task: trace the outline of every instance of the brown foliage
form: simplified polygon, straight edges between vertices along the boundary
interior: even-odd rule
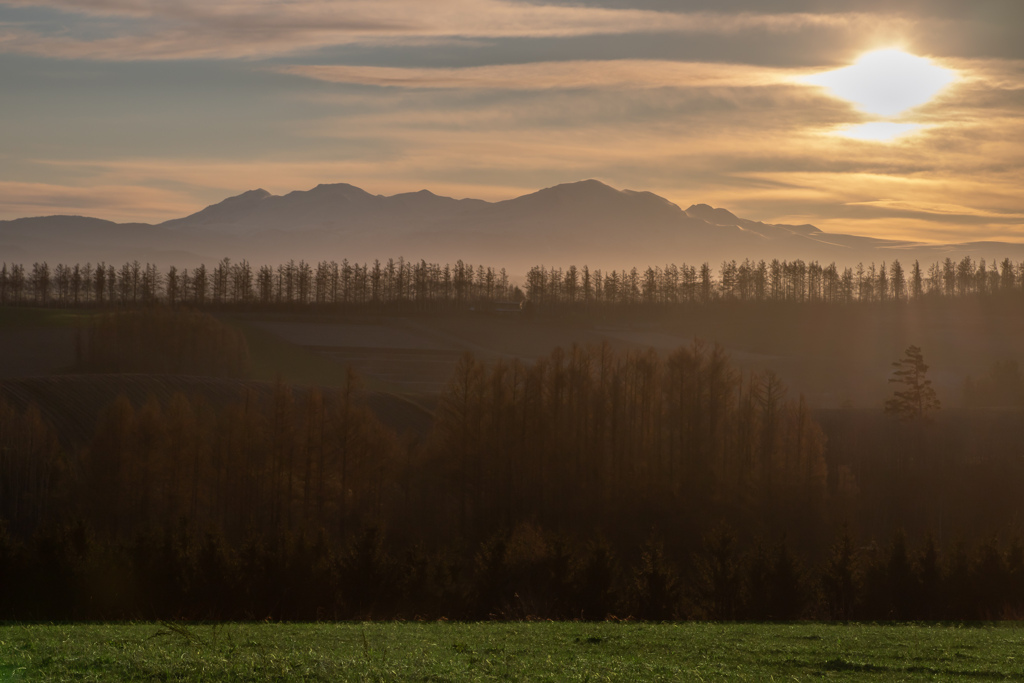
[[[664,513],[679,512],[682,505],[699,507],[721,503],[736,506],[748,505],[766,512],[793,507],[809,512],[822,502],[825,486],[824,437],[803,401],[785,401],[778,379],[774,375],[742,377],[730,364],[722,348],[696,343],[663,359],[652,351],[619,353],[608,347],[557,349],[548,357],[530,365],[500,361],[488,366],[465,354],[440,404],[431,449],[454,489],[455,514],[462,532],[474,537],[499,524],[510,526],[520,520],[537,518],[544,521],[598,519],[632,501]]]

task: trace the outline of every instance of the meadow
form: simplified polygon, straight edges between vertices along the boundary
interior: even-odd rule
[[[1024,674],[1024,628],[1010,624],[835,624],[675,623],[487,622],[483,623],[413,622],[306,624],[272,623],[185,624],[187,623],[0,625],[0,680],[327,681],[461,681],[490,680],[575,681],[848,680],[1019,680]]]

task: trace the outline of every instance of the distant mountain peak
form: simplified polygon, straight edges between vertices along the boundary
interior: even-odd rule
[[[426,189],[422,189],[418,191],[395,194],[391,197],[395,198],[439,198],[440,196]],[[377,195],[383,197],[386,195]]]
[[[669,206],[682,213],[682,209],[679,206],[667,199],[650,191],[638,191],[626,189],[620,191],[626,195],[638,198],[656,201]]]
[[[587,179],[579,181],[559,184],[507,201],[518,202],[535,199],[544,201],[569,202],[615,202],[628,197],[639,198],[656,198],[662,202],[671,203],[657,195],[646,192],[636,192],[629,190],[620,190],[595,179]]]
[[[345,196],[356,196],[365,197],[373,196],[364,190],[348,183],[329,183],[325,184],[319,184],[308,192],[310,193],[325,194],[333,194]]]
[[[703,220],[713,225],[722,226],[737,226],[743,221],[726,209],[716,208],[706,204],[694,204],[685,210],[686,215]]]
[[[626,189],[620,190],[596,179],[588,179],[575,182],[560,184],[540,191],[534,194],[540,195],[545,193],[569,196],[585,199],[595,197],[614,199],[627,198],[654,203],[671,207],[675,210],[682,211],[679,207],[669,200],[650,191],[638,191]]]
[[[189,223],[205,226],[227,220],[229,222],[240,216],[245,216],[260,210],[266,200],[274,196],[263,188],[257,188],[225,199],[217,203],[208,206],[200,211],[185,218],[169,220],[161,224],[166,227],[175,228],[180,227]]]
[[[579,181],[560,184],[546,188],[540,192],[548,191],[557,192],[585,191],[596,192],[611,192],[618,193],[618,190],[596,179],[587,179]]]
[[[218,204],[225,204],[229,203],[234,204],[252,201],[258,201],[266,198],[272,196],[271,193],[262,188],[258,188],[241,193],[241,194],[224,199]]]

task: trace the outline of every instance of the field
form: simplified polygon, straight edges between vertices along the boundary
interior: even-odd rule
[[[17,625],[0,627],[0,680],[209,680],[270,681],[400,680],[439,681],[490,680],[583,681],[616,680],[836,680],[1019,680],[1024,674],[1024,628],[1015,625],[739,624],[695,623],[669,624],[625,623],[434,623],[252,624],[141,624]]]

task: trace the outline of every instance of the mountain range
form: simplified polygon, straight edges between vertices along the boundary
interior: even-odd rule
[[[616,189],[593,179],[551,187],[506,201],[443,198],[426,190],[389,196],[374,195],[350,184],[327,184],[278,196],[258,188],[227,199],[188,216],[154,225],[142,223],[121,224],[79,216],[49,216],[0,221],[0,261],[66,263],[142,261],[185,268],[226,258],[248,260],[255,265],[303,259],[363,262],[394,257],[448,264],[457,260],[503,268],[516,278],[533,265],[566,266],[573,264],[604,268],[709,262],[715,266],[725,260],[761,259],[816,260],[841,266],[897,260],[930,263],[948,257],[1024,260],[1024,244],[995,242],[924,244],[823,232],[812,225],[778,225],[739,218],[727,210],[698,203],[685,209],[651,192]]]

